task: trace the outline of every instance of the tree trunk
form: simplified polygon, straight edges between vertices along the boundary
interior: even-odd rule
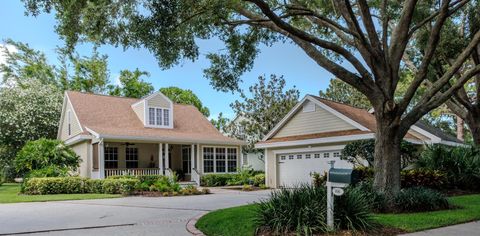
[[[377,125],[374,162],[374,187],[376,190],[384,193],[387,199],[388,205],[391,205],[393,197],[400,191],[400,175],[401,165],[400,144],[403,136],[399,134],[398,125],[394,125],[394,118],[381,117],[380,115],[376,115]]]
[[[456,124],[457,128],[456,131],[457,135],[457,139],[462,140],[463,142],[464,138],[464,122],[462,118],[458,116],[456,116],[456,122],[457,120]]]
[[[480,119],[478,119],[479,115],[480,115],[480,111],[469,111],[465,120],[465,122],[469,128],[471,132],[473,140],[473,143],[478,146],[479,144],[480,146]]]

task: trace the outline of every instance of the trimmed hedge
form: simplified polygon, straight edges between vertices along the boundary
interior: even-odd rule
[[[262,172],[255,172],[251,171],[248,175],[245,173],[221,174],[208,174],[201,176],[201,186],[212,187],[232,185],[242,185],[246,184],[253,185],[258,187],[262,184],[265,184],[265,174]]]
[[[102,180],[77,177],[48,177],[44,178],[31,178],[26,180],[23,184],[22,192],[26,194],[38,195],[53,194],[67,194],[90,193],[120,194],[127,195],[131,194],[139,183],[138,179],[123,178],[125,179],[108,179]]]

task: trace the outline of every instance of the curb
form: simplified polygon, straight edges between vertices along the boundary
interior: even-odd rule
[[[210,212],[204,212],[188,220],[187,224],[186,225],[186,230],[193,235],[198,236],[205,236],[205,234],[201,231],[195,227],[195,225],[200,218]]]

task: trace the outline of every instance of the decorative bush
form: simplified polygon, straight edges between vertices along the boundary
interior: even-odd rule
[[[23,183],[23,192],[27,194],[33,194],[33,195],[37,194],[41,195],[50,194],[69,194],[84,193],[84,183],[85,179],[78,177],[48,177],[44,178],[31,178],[27,180]]]
[[[384,212],[386,209],[386,199],[384,194],[374,190],[372,182],[372,180],[367,180],[369,181],[363,181],[359,183],[354,188],[360,191],[361,191],[366,198],[369,203],[369,204],[374,212]]]
[[[94,180],[86,178],[76,177],[47,177],[45,178],[30,178],[23,183],[22,192],[28,194],[38,194],[42,195],[47,194],[65,194],[88,193],[97,193],[120,194],[129,195],[135,190],[135,186],[139,183],[137,179],[116,179]]]
[[[326,171],[322,176],[320,173],[314,172],[312,175],[312,182],[313,186],[318,187],[320,187],[325,186],[327,179],[327,175]]]
[[[258,186],[257,187],[261,185],[265,185],[265,174],[263,173],[259,174],[256,174],[252,179],[254,180],[252,181],[254,186]]]
[[[227,182],[231,181],[237,176],[233,176],[236,174],[207,174],[202,176],[201,177],[201,185],[204,186],[209,187],[222,186],[226,186],[227,184]]]
[[[436,189],[440,189],[446,186],[447,180],[446,174],[441,171],[437,170],[417,169],[412,170],[405,170],[401,172],[401,184],[403,188],[406,188],[419,186],[431,188]]]
[[[258,225],[269,228],[276,234],[288,234],[295,232],[300,235],[310,235],[318,233],[324,233],[328,231],[326,223],[326,189],[322,187],[320,188],[305,185],[292,189],[283,189],[272,192],[271,197],[267,200],[261,201],[256,211],[256,215],[255,220]],[[335,220],[340,229],[368,230],[376,225],[370,214],[369,203],[359,190],[348,190],[343,197],[343,200],[337,200],[335,206],[336,218]],[[342,201],[345,203],[338,204]]]
[[[446,175],[447,181],[448,188],[456,188],[472,190],[479,190],[480,188],[479,181],[480,183],[480,149],[473,147],[449,147],[442,145],[431,145],[423,152],[421,157],[416,164],[421,168],[425,169],[442,171]]]
[[[360,167],[356,167],[355,169],[358,173],[359,180],[363,181],[366,180],[366,181],[373,180],[374,176],[374,169],[372,167],[368,167],[358,166]]]
[[[42,139],[27,142],[23,148],[18,152],[14,162],[17,172],[22,176],[33,170],[41,169],[53,166],[60,168],[67,168],[74,171],[78,168],[81,160],[79,156],[71,148],[67,146],[61,141],[57,140],[46,139]]]
[[[41,169],[35,170],[30,171],[27,176],[27,178],[32,178],[51,177],[65,177],[69,176],[69,173],[70,169],[68,168],[55,166],[53,165],[51,166],[45,167]]]
[[[438,210],[449,209],[451,206],[447,198],[442,194],[438,192],[431,189],[420,187],[415,187],[413,188],[402,189],[398,195],[394,198],[395,206],[396,210],[400,212],[414,212],[431,211]]]
[[[242,191],[253,191],[254,190],[252,185],[244,184],[242,187]]]

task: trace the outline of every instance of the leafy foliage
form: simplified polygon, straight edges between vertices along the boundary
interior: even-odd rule
[[[419,169],[415,169],[413,170],[403,170],[401,173],[401,183],[402,187],[406,188],[419,186],[424,187],[435,189],[442,189],[446,187],[447,183],[447,177],[445,173],[441,171],[437,170]]]
[[[138,68],[134,70],[136,71],[122,70],[121,69],[119,79],[120,85],[109,85],[109,95],[128,97],[133,98],[140,98],[145,96],[153,92],[154,88],[151,83],[145,82],[140,78],[143,76],[149,76],[149,73],[145,71],[140,71]]]
[[[294,87],[290,89],[285,89],[286,83],[284,78],[271,75],[269,81],[263,76],[258,77],[258,82],[249,88],[250,96],[243,92],[240,95],[241,100],[237,100],[230,105],[237,116],[241,116],[243,120],[241,124],[230,124],[227,130],[232,136],[245,139],[239,136],[244,136],[249,145],[248,149],[253,149],[253,145],[264,137],[298,102],[299,95],[299,91]],[[239,132],[242,125],[244,132]]]
[[[422,154],[417,163],[418,167],[434,171],[436,170],[445,173],[448,182],[449,188],[472,189],[480,190],[480,186],[477,184],[480,180],[480,150],[475,147],[449,147],[442,145],[430,145]]]
[[[328,228],[326,224],[326,189],[307,185],[292,189],[282,189],[271,193],[271,197],[267,200],[261,201],[256,212],[256,221],[259,226],[267,227],[275,233],[280,234],[286,234],[294,232],[300,235],[311,235],[315,233],[321,233],[328,232]],[[339,229],[366,230],[374,228],[376,225],[371,215],[371,211],[369,203],[359,190],[347,190],[341,200],[335,202],[335,219],[336,225]]]
[[[192,105],[196,107],[203,115],[207,117],[211,114],[208,108],[204,106],[200,99],[190,90],[188,89],[183,89],[176,87],[164,87],[166,88],[161,88],[160,91],[161,92],[170,99],[174,102],[183,104]]]
[[[69,147],[65,145],[62,141],[45,139],[44,138],[34,141],[29,141],[18,153],[15,159],[15,165],[16,169],[20,174],[24,175],[33,170],[37,170],[54,166],[60,168],[67,168],[74,171],[78,168],[81,161],[80,157]]]
[[[447,198],[440,193],[430,189],[421,187],[416,187],[414,188],[410,188],[402,189],[399,194],[395,197],[394,201],[396,210],[402,212],[418,212],[427,211],[442,210],[451,208],[450,204]]]
[[[65,177],[69,176],[69,174],[70,168],[60,167],[53,165],[39,169],[37,169],[30,171],[26,177],[28,178],[32,178],[51,177]]]
[[[127,195],[132,194],[139,182],[137,179],[130,179],[126,178],[120,179],[109,179],[95,180],[78,177],[55,177],[53,178],[30,178],[23,183],[22,192],[26,194],[36,195],[55,194],[67,194],[90,193],[97,193],[120,194]]]
[[[366,96],[353,87],[348,84],[337,78],[330,79],[329,87],[325,91],[320,91],[319,94],[320,97],[345,104],[347,104],[358,108],[369,109],[372,107]]]
[[[367,140],[360,140],[351,142],[346,145],[342,151],[342,159],[346,160],[356,165],[364,166],[364,160],[368,162],[368,166],[373,166],[374,162],[375,150],[375,139],[369,139]],[[401,150],[402,168],[406,167],[418,158],[419,153],[418,148],[414,145],[406,141],[401,141]]]

